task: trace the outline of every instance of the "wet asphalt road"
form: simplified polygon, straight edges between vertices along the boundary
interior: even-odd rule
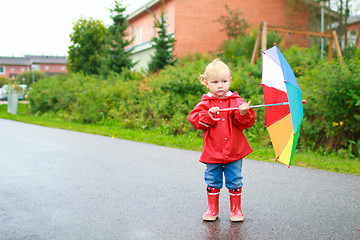
[[[250,160],[246,159],[243,164],[244,180],[242,208],[246,219],[243,223],[231,223],[228,218],[229,212],[229,202],[227,190],[223,187],[220,197],[220,213],[218,221],[212,223],[202,222],[201,216],[208,206],[203,178],[204,165],[197,162],[200,153],[169,148],[100,136],[38,126],[0,119],[0,239],[360,239],[360,177],[296,167],[288,169],[285,165]]]

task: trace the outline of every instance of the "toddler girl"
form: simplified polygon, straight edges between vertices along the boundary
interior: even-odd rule
[[[241,209],[242,175],[242,159],[252,151],[242,131],[254,125],[255,119],[255,113],[253,109],[249,108],[250,102],[246,103],[237,93],[229,91],[229,87],[231,82],[231,74],[228,66],[220,60],[216,59],[207,66],[203,75],[200,75],[199,80],[202,84],[206,85],[210,92],[203,95],[201,100],[191,112],[188,118],[195,128],[203,131],[203,145],[200,162],[207,164],[204,177],[207,185],[208,209],[202,216],[203,220],[208,221],[213,221],[217,219],[219,208],[219,194],[223,184],[223,173],[225,177],[225,186],[229,189],[230,199],[230,221],[244,221],[244,216]],[[237,108],[239,109],[227,112],[219,112],[223,108]],[[221,118],[219,122],[212,116],[217,115]]]

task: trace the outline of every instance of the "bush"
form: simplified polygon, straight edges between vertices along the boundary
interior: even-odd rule
[[[292,69],[293,69],[294,73],[297,78],[305,74],[305,72],[315,67],[321,60],[321,55],[317,48],[316,47],[308,48],[303,48],[295,46],[292,46],[291,48],[284,51],[283,53]]]
[[[120,75],[118,74],[111,76],[106,80],[100,78],[94,75],[92,76],[80,74],[71,74],[42,79],[33,85],[33,89],[30,94],[30,104],[32,112],[42,114],[49,111],[60,114],[58,116],[71,116],[71,119],[86,123],[97,123],[109,117],[114,118],[113,111],[120,111],[119,106],[120,103],[128,104],[127,99],[137,95],[138,91],[134,91],[137,80],[141,79],[140,75],[136,73],[131,73],[128,71],[123,71]],[[130,103],[130,105],[135,105],[135,103]]]
[[[202,94],[209,92],[207,88],[199,83],[198,78],[208,63],[218,56],[213,56],[196,54],[178,59],[175,65],[169,66],[155,74],[150,76],[142,76],[138,73],[125,70],[120,74],[109,75],[105,80],[95,75],[70,74],[42,79],[34,84],[30,97],[31,112],[41,114],[52,111],[60,118],[73,120],[86,123],[108,124],[140,129],[156,128],[165,134],[202,134],[194,129],[187,119],[189,113],[201,99]],[[304,105],[304,116],[299,144],[300,148],[309,148],[324,153],[336,152],[341,156],[346,154],[358,157],[360,148],[360,127],[358,123],[360,119],[360,60],[356,58],[346,59],[340,64],[336,62],[317,62],[320,54],[314,49],[305,49],[293,47],[282,52],[294,70],[304,98],[308,103]],[[237,91],[245,101],[251,101],[252,105],[264,103],[261,84],[262,70],[261,61],[251,65],[247,59],[239,58],[228,63],[232,71],[231,91]],[[256,109],[256,122],[255,126],[247,130],[247,135],[251,140],[259,142],[264,145],[271,144],[265,127],[265,113],[264,108]]]
[[[222,55],[223,59],[226,63],[230,63],[235,65],[240,64],[245,61],[250,62],[258,33],[259,30],[255,30],[250,33],[238,36],[239,37],[228,39],[230,40],[225,41],[221,49],[222,51]],[[282,37],[272,32],[267,34],[267,48],[272,47],[274,43],[281,43]],[[261,52],[256,53],[260,56]]]
[[[350,46],[352,47],[348,47],[342,50],[342,55],[345,60],[353,59],[358,58],[360,58],[360,49],[356,49],[358,48],[355,46]]]
[[[33,81],[35,82],[41,79],[48,77],[48,76],[45,72],[37,71],[27,71],[22,73],[18,75],[17,74],[16,81],[19,84],[25,84],[29,86],[32,85]]]
[[[0,88],[5,85],[9,85],[7,84],[11,83],[11,80],[5,77],[0,76]]]
[[[175,66],[167,66],[164,70],[148,79],[148,86],[150,87],[151,91],[145,101],[146,104],[152,113],[157,123],[161,123],[161,128],[162,128],[169,133],[176,134],[183,133],[187,131],[193,131],[191,124],[187,120],[188,114],[201,98],[201,94],[205,93],[205,86],[201,85],[198,80],[199,74],[203,71],[210,60],[209,56],[195,56],[191,61],[181,60],[180,58]],[[179,121],[179,119],[186,120],[183,122]]]
[[[305,117],[303,127],[303,143],[315,149],[320,146],[330,152],[349,147],[350,143],[349,141],[358,142],[360,134],[360,125],[358,124],[360,120],[360,60],[356,58],[344,61],[340,64],[337,62],[324,62],[307,72],[305,76],[298,79],[303,88],[303,98],[306,98],[308,102],[304,107]],[[358,155],[356,147],[353,150],[353,154]]]

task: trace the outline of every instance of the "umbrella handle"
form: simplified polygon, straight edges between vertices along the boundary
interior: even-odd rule
[[[209,114],[210,118],[215,121],[220,121],[220,118],[215,118],[211,115],[213,114]]]
[[[257,105],[251,106],[248,108],[256,108],[270,106],[287,105],[289,105],[289,102],[283,102],[281,103],[271,104]],[[223,112],[236,110],[239,108],[222,108],[224,109],[219,109],[219,112]],[[210,118],[215,121],[220,121],[220,118],[215,118],[211,115],[213,114],[209,114]],[[302,100],[302,103],[305,104],[306,102],[306,100]]]

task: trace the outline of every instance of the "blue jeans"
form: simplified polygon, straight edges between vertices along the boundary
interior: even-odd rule
[[[205,181],[208,187],[211,188],[217,188],[221,189],[223,185],[223,173],[225,176],[225,183],[226,187],[230,190],[235,190],[243,186],[242,181],[243,177],[241,176],[242,168],[242,163],[243,159],[241,159],[236,161],[224,164],[214,164],[206,163],[207,168],[204,175]]]

